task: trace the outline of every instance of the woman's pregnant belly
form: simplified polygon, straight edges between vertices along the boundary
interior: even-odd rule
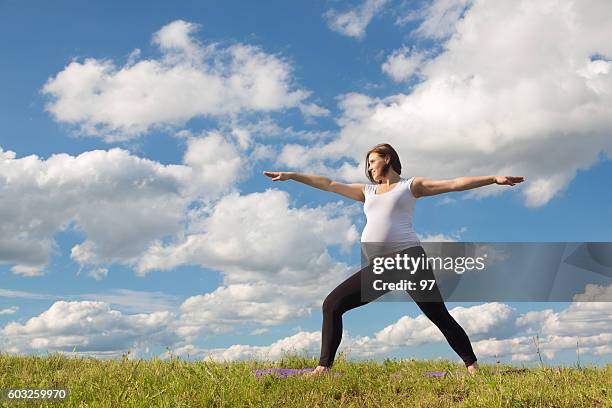
[[[414,232],[410,221],[389,222],[388,219],[374,222],[368,221],[362,233],[361,242],[407,242],[418,241],[418,238]]]

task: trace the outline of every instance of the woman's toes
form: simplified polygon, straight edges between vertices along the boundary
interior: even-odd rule
[[[308,373],[307,374],[307,375],[312,376],[317,376],[326,373],[330,371],[330,368],[321,366],[318,366],[312,371]]]

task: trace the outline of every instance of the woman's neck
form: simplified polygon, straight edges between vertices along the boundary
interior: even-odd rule
[[[394,176],[393,176],[384,179],[379,182],[380,185],[384,185],[389,186],[398,182],[401,180],[401,177],[398,175]]]

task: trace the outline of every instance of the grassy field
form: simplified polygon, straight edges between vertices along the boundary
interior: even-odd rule
[[[337,406],[350,407],[612,407],[612,365],[600,368],[531,368],[525,373],[494,374],[495,369],[513,368],[507,365],[493,366],[481,366],[483,372],[476,377],[462,376],[431,378],[422,375],[427,371],[464,371],[466,367],[447,361],[421,361],[349,362],[340,358],[334,366],[334,371],[345,373],[339,377],[327,375],[319,378],[290,377],[276,378],[269,375],[259,378],[254,375],[255,369],[272,367],[297,368],[314,367],[317,360],[298,357],[288,357],[276,362],[239,362],[235,363],[191,362],[175,358],[164,360],[102,360],[65,357],[59,354],[37,357],[23,357],[0,354],[0,388],[65,388],[69,390],[69,398],[62,402],[27,402],[28,406],[80,407],[84,406],[125,407],[216,407],[237,406],[268,407],[274,406],[311,407]],[[24,406],[24,403],[2,401],[3,406]]]

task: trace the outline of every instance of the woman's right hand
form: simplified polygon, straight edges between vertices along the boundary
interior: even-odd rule
[[[281,181],[290,180],[290,172],[278,172],[264,171],[263,174],[267,176],[272,178],[272,181]]]

